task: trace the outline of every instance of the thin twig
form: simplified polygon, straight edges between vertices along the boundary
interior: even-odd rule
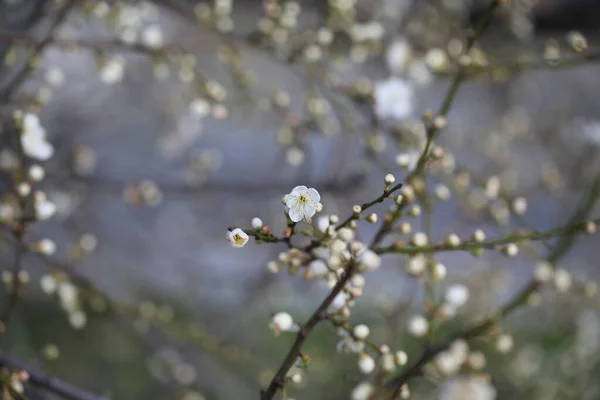
[[[44,389],[65,399],[72,400],[108,400],[107,396],[99,396],[83,390],[33,367],[22,361],[12,356],[0,349],[0,365],[7,366],[21,370],[26,371],[29,376],[28,382],[34,385]]]
[[[32,62],[53,40],[53,36],[55,31],[66,18],[72,7],[76,4],[77,0],[67,0],[63,5],[59,7],[51,18],[47,28],[43,33],[39,41],[33,47],[22,64],[18,68],[13,75],[4,86],[0,87],[0,104],[6,103],[23,82],[32,69]]]

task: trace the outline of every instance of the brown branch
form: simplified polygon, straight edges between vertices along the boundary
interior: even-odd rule
[[[66,18],[72,7],[76,4],[77,0],[66,0],[63,5],[59,7],[51,18],[47,28],[41,36],[40,40],[33,46],[25,60],[17,69],[13,75],[3,87],[0,87],[0,104],[5,104],[23,82],[32,68],[32,62],[53,40],[53,36],[55,31]]]
[[[288,352],[277,372],[266,389],[261,392],[261,400],[269,400],[273,398],[278,390],[284,387],[286,375],[297,359],[300,355],[302,347],[310,334],[316,325],[327,318],[327,310],[335,298],[343,289],[353,274],[355,264],[352,260],[347,267],[344,274],[330,292],[310,318],[300,329],[297,334],[296,340]]]
[[[0,349],[0,365],[6,366],[20,370],[26,371],[29,376],[28,382],[63,398],[70,400],[107,400],[109,397],[96,395],[74,386],[56,377],[50,375],[45,372],[32,367],[26,363],[18,359],[13,357],[6,352]]]

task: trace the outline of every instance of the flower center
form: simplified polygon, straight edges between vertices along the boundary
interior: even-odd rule
[[[302,195],[299,198],[299,203],[302,204],[306,204],[308,200],[307,200],[306,196]]]
[[[238,234],[235,234],[233,237],[235,243],[238,244],[243,242],[243,238]]]

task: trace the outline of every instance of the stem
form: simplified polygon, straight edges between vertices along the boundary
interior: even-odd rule
[[[355,265],[352,261],[346,269],[345,273],[306,323],[299,330],[295,341],[280,366],[277,372],[266,389],[261,391],[260,400],[268,400],[273,398],[278,390],[284,387],[287,373],[294,364],[299,356],[303,345],[316,325],[327,318],[327,310],[337,295],[341,292],[348,281],[352,276]]]

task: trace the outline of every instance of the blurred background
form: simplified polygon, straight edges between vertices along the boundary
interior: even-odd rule
[[[252,217],[260,217],[278,236],[287,224],[280,198],[298,184],[319,189],[324,213],[347,218],[353,206],[372,199],[380,194],[385,173],[393,173],[400,182],[406,173],[395,163],[396,156],[413,148],[404,126],[417,123],[425,110],[438,110],[457,66],[462,44],[488,3],[483,0],[357,0],[350,16],[345,13],[350,0],[284,2],[249,0],[202,2],[183,0],[132,1],[0,0],[0,157],[3,222],[7,217],[16,152],[13,111],[25,109],[38,114],[56,154],[44,164],[45,178],[39,185],[58,209],[53,219],[33,224],[24,238],[27,244],[50,238],[57,248],[50,256],[31,251],[23,256],[24,284],[17,309],[0,341],[0,365],[8,355],[84,390],[114,399],[253,399],[268,382],[295,338],[291,333],[275,337],[268,326],[273,312],[286,311],[304,322],[326,295],[327,289],[301,277],[268,271],[266,264],[286,248],[283,244],[250,244],[234,250],[224,236],[228,227],[249,228]],[[428,218],[409,218],[414,233],[429,224],[432,242],[443,241],[451,232],[467,238],[478,227],[492,239],[524,227],[545,230],[564,225],[600,177],[600,36],[600,3],[590,0],[513,0],[497,12],[478,46],[486,62],[468,73],[448,117],[448,126],[439,136],[439,144],[447,150],[444,167],[432,175],[431,182],[452,189],[449,201],[433,200]],[[598,236],[580,237],[557,264],[572,273],[574,289],[562,294],[552,287],[542,290],[539,306],[520,310],[501,324],[515,338],[511,351],[502,355],[491,340],[472,343],[487,356],[487,369],[500,399],[600,399],[600,317],[597,297],[589,298],[590,283],[598,278]],[[523,246],[517,258],[486,251],[480,258],[464,251],[436,255],[448,268],[447,285],[458,281],[470,287],[471,299],[454,320],[440,328],[441,336],[499,307],[530,279],[534,265],[557,240]],[[422,309],[423,283],[404,272],[405,257],[385,257],[382,268],[372,273],[350,319],[370,325],[373,339],[417,355],[421,344],[406,333],[407,318]],[[292,399],[345,399],[362,378],[353,357],[336,352],[337,335],[331,326],[318,326],[304,350],[313,360],[302,381],[288,392]],[[396,79],[412,89],[397,114],[375,124],[377,109],[360,97],[361,88]],[[3,279],[10,284],[14,246],[9,229],[3,229],[0,256]],[[430,379],[417,379],[410,389],[414,399],[445,398]],[[26,399],[60,398],[36,385],[26,385]],[[77,308],[64,307],[66,283],[75,285]],[[360,223],[357,237],[368,242],[378,226]],[[584,52],[577,48],[580,36],[587,41]],[[599,216],[600,207],[591,206],[591,216]],[[7,289],[2,291],[1,305],[8,301]],[[376,104],[399,100],[375,98]]]

